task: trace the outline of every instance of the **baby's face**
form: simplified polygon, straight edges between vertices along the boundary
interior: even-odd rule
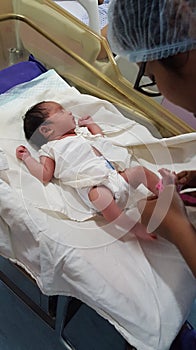
[[[49,116],[47,119],[47,124],[50,124],[51,128],[53,128],[55,132],[54,134],[55,138],[57,136],[64,136],[62,135],[73,133],[76,126],[76,123],[74,117],[71,112],[70,112],[66,110],[59,104],[55,102],[49,101],[50,102],[45,102],[46,106]]]

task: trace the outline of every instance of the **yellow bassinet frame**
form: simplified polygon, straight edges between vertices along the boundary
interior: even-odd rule
[[[0,68],[4,68],[9,65],[19,60],[24,60],[30,52],[48,68],[53,68],[68,82],[78,88],[81,92],[91,94],[100,98],[105,99],[116,105],[125,116],[135,120],[148,127],[151,131],[158,130],[161,136],[166,137],[194,131],[191,127],[153,100],[142,95],[133,89],[132,84],[122,76],[115,61],[112,53],[106,39],[98,35],[76,18],[50,0],[3,0],[0,5],[0,23],[1,33],[10,33],[5,37],[1,35],[0,41],[1,45]],[[108,55],[108,60],[100,61],[97,58],[102,44]],[[12,58],[15,52],[15,59]],[[10,51],[12,56],[10,61]]]

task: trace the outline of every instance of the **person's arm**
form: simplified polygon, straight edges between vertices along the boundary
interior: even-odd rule
[[[49,157],[41,156],[40,158],[40,162],[33,158],[28,150],[25,146],[18,146],[16,150],[16,157],[24,162],[30,173],[34,176],[44,184],[47,184],[52,178],[54,174],[55,164],[54,160],[50,159]]]
[[[167,185],[158,198],[150,198],[146,201],[142,200],[139,204],[139,209],[141,213],[142,223],[148,228],[146,229],[152,231],[150,230],[154,227],[155,232],[163,237],[175,245],[178,249],[184,258],[186,262],[192,271],[196,278],[196,231],[195,229],[187,217],[184,205],[181,199],[178,194],[174,185]]]
[[[83,126],[87,127],[90,132],[94,135],[99,134],[103,135],[103,131],[102,130],[93,120],[91,116],[86,116],[79,118],[78,123],[79,126]]]

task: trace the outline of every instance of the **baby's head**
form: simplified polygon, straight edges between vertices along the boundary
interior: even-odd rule
[[[60,104],[52,101],[44,101],[35,105],[28,110],[25,115],[24,120],[24,130],[26,139],[35,146],[39,147],[45,143],[52,140],[60,138],[61,136],[74,130],[75,126],[75,121],[73,116],[71,112],[66,111]]]

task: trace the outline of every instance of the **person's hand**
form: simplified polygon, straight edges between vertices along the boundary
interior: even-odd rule
[[[150,197],[145,200],[141,200],[138,205],[139,210],[141,214],[141,221],[147,228],[147,232],[155,232],[175,244],[178,233],[178,227],[180,229],[190,223],[187,216],[184,205],[181,199],[176,190],[175,185],[167,185],[164,189],[160,194],[158,198],[156,197]]]
[[[94,124],[94,122],[91,116],[87,115],[87,116],[80,117],[78,121],[78,125],[81,127],[83,126],[87,126],[87,127],[92,124]]]
[[[183,188],[188,188],[195,187],[196,185],[196,171],[194,170],[190,171],[182,171],[176,174],[176,184],[181,186]]]
[[[23,161],[30,156],[31,156],[30,151],[29,153],[28,149],[24,146],[21,145],[17,147],[16,150],[16,157],[21,160]]]

